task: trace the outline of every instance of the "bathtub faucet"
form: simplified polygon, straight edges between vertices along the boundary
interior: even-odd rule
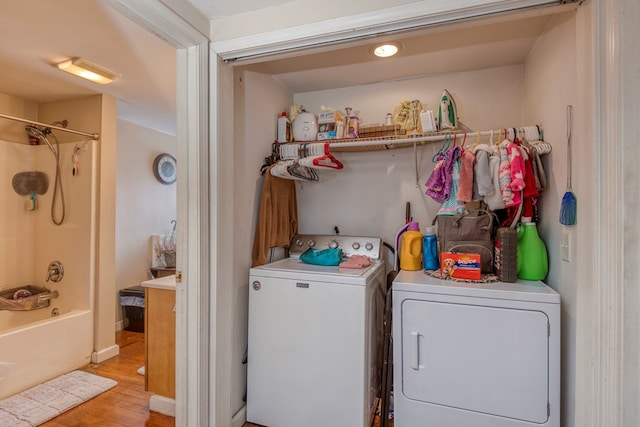
[[[49,264],[47,274],[45,279],[46,281],[59,282],[63,277],[64,273],[64,269],[62,265],[59,261],[53,261]]]

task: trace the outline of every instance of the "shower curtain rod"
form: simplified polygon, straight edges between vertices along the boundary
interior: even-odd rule
[[[36,125],[69,133],[90,137],[96,141],[100,139],[100,133],[90,133],[76,130],[62,127],[56,126],[49,124],[21,118],[0,113],[0,118],[4,118],[29,124]]]

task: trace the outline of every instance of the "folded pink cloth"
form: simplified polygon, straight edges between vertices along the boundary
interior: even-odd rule
[[[369,257],[360,255],[353,255],[344,261],[339,264],[339,267],[346,268],[354,268],[358,269],[367,267],[371,265],[371,261]]]

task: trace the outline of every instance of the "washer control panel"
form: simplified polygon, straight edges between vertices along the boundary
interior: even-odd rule
[[[295,235],[290,244],[289,255],[292,258],[299,258],[301,254],[310,248],[321,250],[329,248],[335,249],[340,248],[344,258],[354,255],[362,255],[367,256],[373,261],[381,261],[382,239],[375,237],[348,236],[344,235],[301,235]]]

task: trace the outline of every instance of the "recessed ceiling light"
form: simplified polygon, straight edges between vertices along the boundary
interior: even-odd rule
[[[375,48],[373,52],[376,56],[386,58],[384,57],[389,57],[394,55],[398,52],[399,48],[396,44],[387,43],[387,44],[380,45]]]
[[[114,72],[98,65],[90,62],[82,58],[74,58],[55,64],[59,69],[100,84],[107,84],[120,77],[120,74]]]

